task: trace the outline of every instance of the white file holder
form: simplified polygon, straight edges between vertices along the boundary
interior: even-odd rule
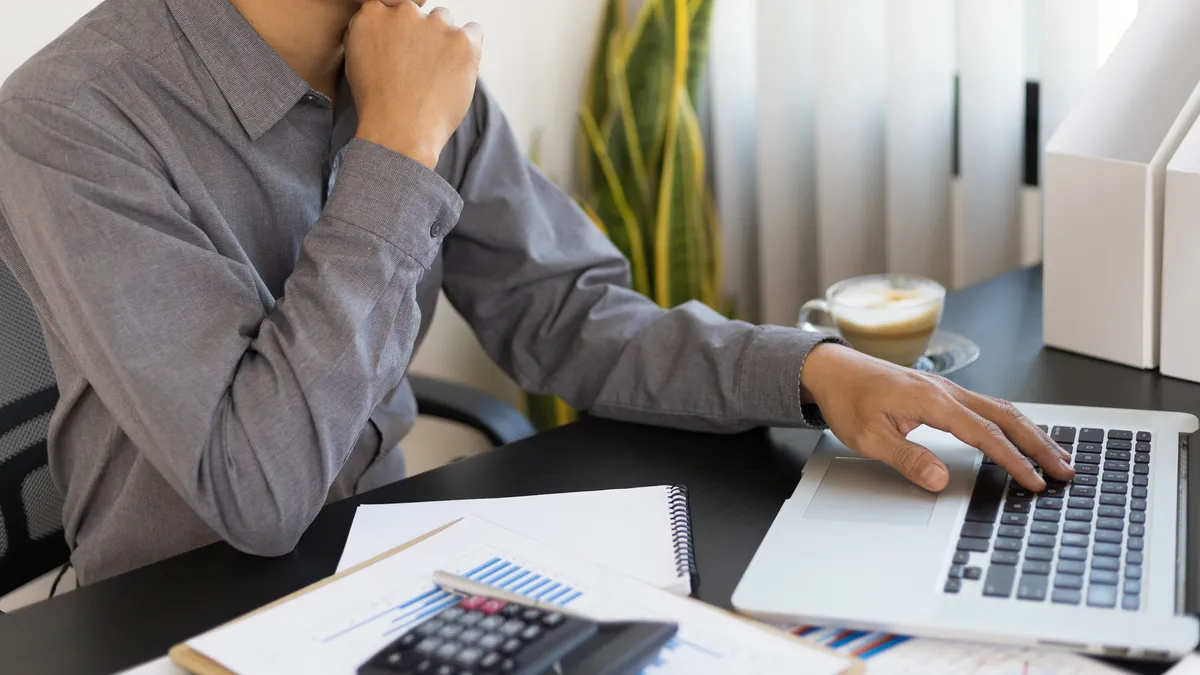
[[[1167,166],[1163,243],[1162,278],[1161,357],[1160,369],[1164,375],[1200,382],[1200,122],[1193,125]]]
[[[1195,0],[1158,0],[1143,9],[1096,78],[1094,85],[1059,127],[1046,149],[1044,180],[1044,341],[1046,345],[1141,368],[1155,368],[1159,361],[1160,266],[1167,163],[1200,112],[1200,39],[1200,3]]]

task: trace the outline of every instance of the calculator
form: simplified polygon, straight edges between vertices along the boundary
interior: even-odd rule
[[[359,675],[480,675],[493,673],[508,675],[536,675],[554,670],[565,675],[624,675],[637,673],[654,658],[678,630],[674,624],[650,622],[602,623],[559,612],[477,595],[463,598],[427,618],[373,656],[357,670]]]

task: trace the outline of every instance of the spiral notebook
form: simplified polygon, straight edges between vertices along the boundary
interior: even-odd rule
[[[681,486],[657,486],[649,487],[502,498],[359,506],[337,570],[344,571],[436,528],[463,517],[476,515],[500,526],[679,595],[692,594],[697,583],[687,489]]]

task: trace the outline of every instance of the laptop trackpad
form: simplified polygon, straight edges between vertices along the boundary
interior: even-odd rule
[[[913,484],[893,469],[880,461],[862,458],[837,457],[832,460],[803,516],[807,519],[922,526],[929,522],[937,496]]]

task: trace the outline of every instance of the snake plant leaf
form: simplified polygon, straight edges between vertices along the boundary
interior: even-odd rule
[[[625,75],[631,98],[632,111],[652,187],[656,190],[664,149],[674,76],[675,56],[674,26],[669,19],[667,4],[673,8],[674,0],[646,0],[633,26],[626,38]]]
[[[689,59],[688,90],[694,102],[699,94],[700,85],[707,71],[714,0],[691,0],[688,9],[690,26],[689,33]]]
[[[622,43],[626,20],[625,4],[626,0],[608,0],[601,26],[599,46],[591,68],[591,72],[585,88],[583,107],[591,110],[596,120],[604,120],[610,106],[608,45]],[[582,128],[578,132],[576,146],[576,160],[579,184],[585,188],[592,184],[593,176],[599,175],[600,169],[590,151],[590,146]]]

